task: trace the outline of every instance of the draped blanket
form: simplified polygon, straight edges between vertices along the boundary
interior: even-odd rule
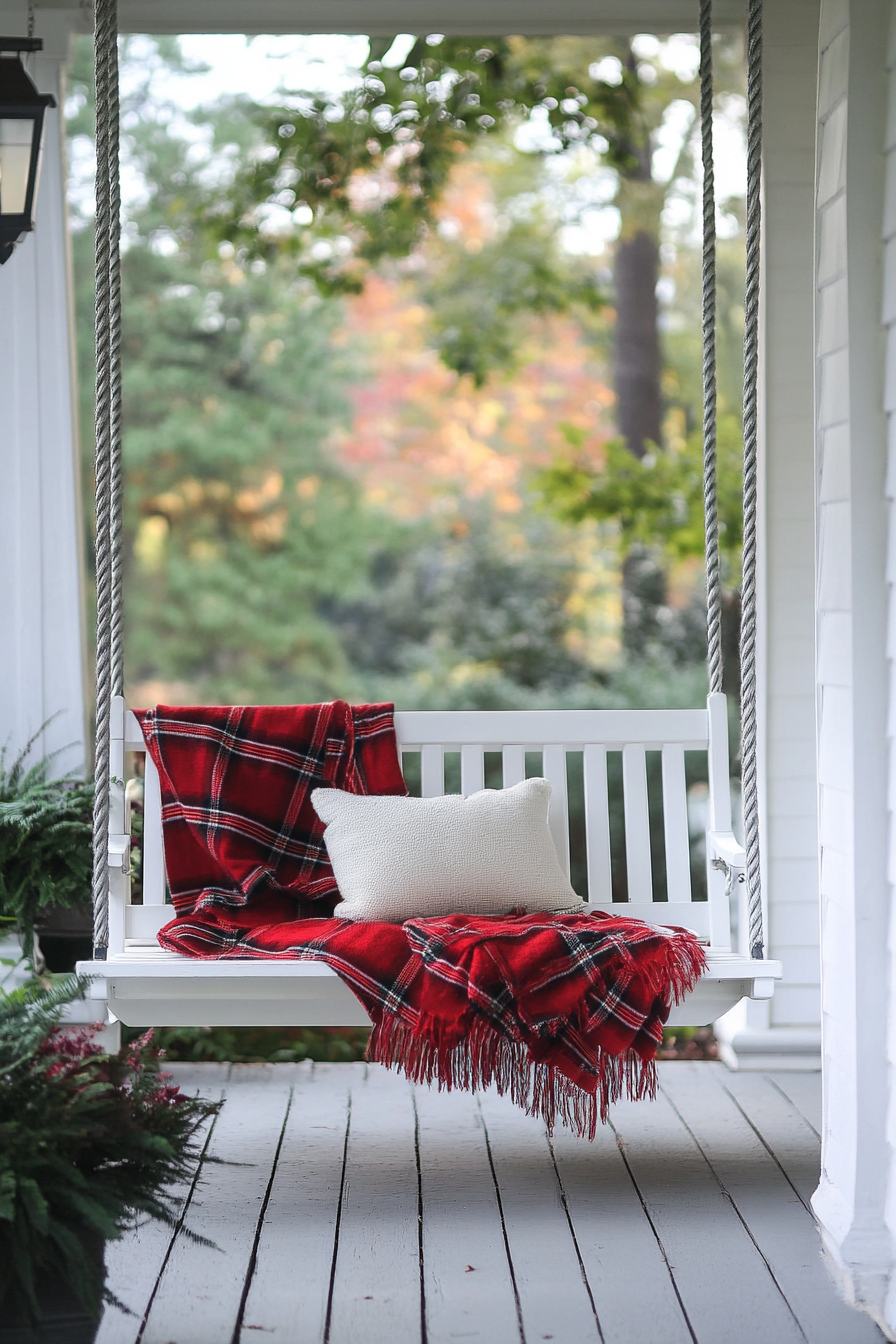
[[[391,706],[333,705],[282,708],[158,709],[140,715],[147,744],[160,773],[167,875],[177,915],[158,935],[164,948],[193,957],[322,960],[339,974],[373,1019],[367,1058],[403,1070],[410,1078],[448,1088],[494,1085],[552,1128],[558,1118],[590,1138],[618,1096],[651,1097],[656,1091],[655,1057],[671,1005],[692,989],[705,965],[704,953],[691,933],[595,912],[571,915],[451,916],[407,921],[404,925],[352,922],[330,916],[338,894],[323,842],[323,828],[310,804],[310,790],[324,785],[361,793],[406,793],[397,755]]]

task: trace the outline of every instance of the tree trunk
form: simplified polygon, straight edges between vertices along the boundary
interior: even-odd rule
[[[659,265],[659,252],[657,238],[643,228],[622,239],[617,244],[615,270],[617,312],[614,355],[617,426],[630,451],[638,457],[644,456],[649,444],[661,446],[661,371],[656,290]]]

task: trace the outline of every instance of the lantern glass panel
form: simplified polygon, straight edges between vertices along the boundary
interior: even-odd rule
[[[24,214],[26,207],[35,123],[31,118],[0,118],[0,215]]]

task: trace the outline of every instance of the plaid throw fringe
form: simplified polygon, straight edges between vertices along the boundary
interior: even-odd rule
[[[277,709],[158,709],[141,715],[148,747],[161,773],[166,863],[177,916],[158,936],[163,947],[192,957],[321,960],[330,966],[356,994],[374,1022],[366,1057],[442,1089],[494,1087],[552,1128],[559,1121],[590,1139],[616,1099],[654,1097],[656,1088],[655,1056],[671,1006],[692,989],[705,966],[704,952],[691,932],[602,913],[476,917],[459,915],[394,924],[354,923],[329,916],[338,896],[309,791],[322,783],[356,792],[404,793],[390,705],[349,707],[337,701],[331,705]]]

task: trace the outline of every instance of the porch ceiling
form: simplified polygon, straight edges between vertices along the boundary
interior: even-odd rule
[[[119,24],[121,31],[160,34],[201,33],[355,33],[378,34],[439,31],[449,34],[527,34],[531,35],[697,31],[698,0],[549,0],[451,0],[450,5],[441,0],[119,0]],[[90,27],[90,17],[83,0],[57,0],[43,5],[37,2],[35,9],[56,16],[71,15],[71,28]],[[737,26],[744,13],[743,0],[715,0],[715,27]],[[0,4],[0,13],[23,7],[7,3]]]

